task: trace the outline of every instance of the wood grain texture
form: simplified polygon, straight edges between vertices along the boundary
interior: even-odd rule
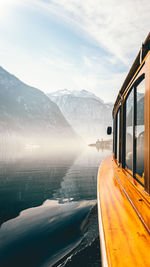
[[[150,236],[147,230],[149,226],[150,217],[149,204],[149,198],[148,194],[143,191],[142,186],[137,183],[137,181],[134,185],[134,181],[130,181],[123,170],[120,167],[119,169],[111,156],[103,161],[99,169],[98,176],[98,200],[100,209],[98,210],[101,214],[100,219],[101,217],[103,227],[105,244],[108,263],[108,266],[117,267],[122,267],[133,266],[140,267],[144,266],[149,267],[150,265]],[[143,218],[143,213],[147,213],[144,219]],[[125,188],[126,180],[128,181],[128,184]],[[140,211],[141,219],[138,213]],[[132,201],[135,206],[131,205]],[[142,198],[142,202],[138,200]]]

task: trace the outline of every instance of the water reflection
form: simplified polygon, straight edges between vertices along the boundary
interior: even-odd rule
[[[7,220],[15,217],[19,215],[20,211],[28,208],[37,206],[41,205],[44,201],[48,199],[52,199],[54,192],[60,188],[61,182],[67,171],[73,163],[75,159],[80,152],[78,151],[68,152],[64,155],[64,151],[54,152],[56,153],[50,151],[46,153],[39,151],[31,151],[21,155],[15,159],[12,154],[11,156],[5,158],[1,158],[0,167],[0,224]]]
[[[1,153],[0,158],[0,225],[0,265],[3,266],[32,266],[49,266],[60,258],[68,253],[83,239],[85,229],[82,228],[87,220],[87,217],[97,198],[96,193],[97,173],[99,165],[103,158],[110,154],[111,151],[98,151],[94,148],[88,146],[86,149],[73,151],[42,151],[38,149],[27,151],[16,151],[5,153]],[[92,222],[95,228],[89,236],[96,238],[98,234],[97,225],[97,215],[95,211],[94,219],[95,223]]]
[[[46,201],[43,205],[35,208],[31,208],[21,212],[20,216],[7,222],[3,224],[0,230],[0,239],[4,242],[0,242],[0,266],[13,266],[17,267],[36,266],[51,266],[62,257],[64,253],[68,253],[79,243],[84,232],[84,226],[83,222],[86,218],[89,211],[93,204],[92,202],[82,202],[62,205],[58,205],[57,201]]]
[[[90,147],[81,152],[81,153],[76,159],[73,164],[67,171],[62,180],[60,188],[57,191],[54,195],[54,198],[59,199],[60,204],[61,203],[65,203],[63,202],[67,201],[92,200],[97,198],[97,177],[98,167],[103,158],[110,154],[110,151],[101,150],[98,154],[94,147]]]
[[[89,148],[83,151],[55,151],[55,153],[50,151],[46,153],[42,151],[31,151],[21,156],[16,158],[9,153],[9,157],[4,158],[4,154],[1,158],[0,169],[0,224],[19,215],[20,212],[25,209],[41,205],[46,199],[59,199],[60,204],[68,200],[72,201],[94,199],[96,199],[96,190],[97,168],[102,159],[110,152],[106,151],[99,153],[92,148]]]

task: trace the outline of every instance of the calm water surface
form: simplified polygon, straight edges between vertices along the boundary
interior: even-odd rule
[[[16,266],[14,267],[26,266],[100,266],[99,242],[98,238],[97,209],[96,203],[97,199],[97,173],[100,162],[112,152],[103,150],[98,151],[93,147],[88,147],[83,150],[77,151],[43,151],[39,148],[28,148],[16,150],[1,148],[0,155],[0,266]]]

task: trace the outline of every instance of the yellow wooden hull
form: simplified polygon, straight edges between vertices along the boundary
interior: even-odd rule
[[[133,266],[140,267],[146,267],[150,266],[150,208],[150,197],[138,183],[128,174],[122,169],[118,167],[112,156],[103,161],[98,172],[98,182],[97,186],[98,202],[99,227],[101,248],[102,266],[123,267],[129,267]]]

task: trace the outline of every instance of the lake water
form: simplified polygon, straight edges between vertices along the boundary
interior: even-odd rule
[[[101,150],[97,151],[95,147],[86,147],[85,149],[73,151],[53,151],[45,149],[45,151],[38,148],[28,147],[25,149],[20,149],[14,150],[2,147],[0,153],[0,266],[30,267],[37,266],[45,267],[50,266],[101,266],[100,261],[100,252],[98,234],[97,211],[97,174],[99,165],[106,156],[110,155],[111,151]]]

